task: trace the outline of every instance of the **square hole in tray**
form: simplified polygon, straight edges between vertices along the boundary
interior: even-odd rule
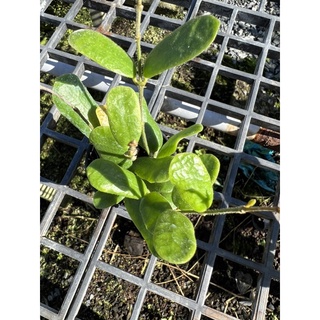
[[[265,6],[264,11],[267,13],[271,15],[280,17],[280,0],[273,0],[275,1],[270,0],[265,2]]]
[[[198,104],[201,102],[189,99],[180,92],[175,92],[167,91],[167,95],[165,100],[162,106],[155,119],[158,124],[165,127],[169,130],[163,129],[163,134],[166,140],[172,135],[175,134],[174,130],[181,131],[193,125],[197,119],[199,107],[195,106],[186,104],[183,103],[188,103],[189,101],[193,104],[193,102]],[[187,113],[186,115],[185,110]]]
[[[226,108],[219,107],[218,104],[208,104],[207,108],[204,115],[202,122],[204,129],[198,136],[204,140],[211,141],[229,148],[234,148],[239,129],[240,129],[243,116],[233,111],[235,108],[228,107]]]
[[[155,14],[165,17],[175,19],[183,20],[185,16],[187,13],[187,8],[184,7],[176,4],[172,4],[169,2],[164,1],[160,1],[155,11]]]
[[[250,74],[254,74],[258,63],[258,59],[262,49],[239,41],[235,41],[230,39],[226,48],[222,62],[222,64],[228,67],[238,70],[243,71]]]
[[[59,17],[63,17],[67,14],[69,10],[72,6],[72,3],[68,3],[67,1],[57,0],[52,0],[50,4],[46,10],[45,9],[45,13],[53,15]]]
[[[120,216],[117,216],[105,245],[104,249],[100,257],[100,260],[139,277],[143,277],[150,258],[150,253],[144,240],[135,226],[132,221]]]
[[[235,75],[230,73],[224,72],[219,72],[215,80],[215,83],[211,95],[211,99],[243,109],[246,108],[252,86],[252,82],[249,78],[247,79],[241,79]]]
[[[201,3],[197,15],[210,14],[219,19],[220,23],[219,33],[220,32],[224,33],[228,31],[228,26],[230,26],[231,20],[231,16],[233,12],[233,9],[224,6],[219,4],[205,1],[201,1]]]
[[[181,305],[163,297],[150,292],[148,292],[145,297],[143,305],[141,311],[139,315],[139,320],[156,320],[165,319],[184,320],[189,319],[190,310],[187,308]]]
[[[233,317],[241,319],[250,319],[252,312],[252,304],[255,299],[255,289],[257,285],[258,275],[259,275],[255,270],[247,268],[246,267],[227,259],[217,256],[215,261],[211,278],[205,303],[205,305]]]
[[[198,117],[202,99],[189,93],[173,87],[168,87],[165,93],[165,97],[161,105],[161,109],[158,113],[156,118],[159,123],[166,126],[175,128],[175,126],[183,128],[196,122]],[[176,123],[176,125],[173,124]]]
[[[270,24],[270,20],[266,18],[245,12],[239,11],[236,17],[231,33],[245,40],[251,40],[263,43],[265,39],[268,32],[268,28]]]
[[[270,169],[260,167],[241,160],[238,170],[236,180],[235,180],[233,189],[232,196],[245,202],[247,202],[253,198],[257,200],[257,205],[267,206],[272,204],[273,200],[279,180],[280,173]]]
[[[77,269],[79,265],[79,262],[71,258],[66,256],[59,252],[48,248],[44,246],[41,246],[40,255],[40,301],[49,307],[59,311],[66,296],[68,290],[72,282]]]
[[[82,304],[77,315],[77,319],[88,320],[114,319],[125,320],[130,319],[131,314],[140,288],[133,284],[99,269],[96,269],[90,282],[87,290],[83,299]]]
[[[45,178],[51,181],[56,183],[60,183],[64,176],[75,154],[76,149],[68,145],[58,141],[50,137],[46,137],[41,149],[40,154],[40,175]]]
[[[191,61],[186,63],[175,68],[174,72],[171,79],[171,85],[176,88],[202,96],[206,95],[206,91],[210,81],[212,69],[200,64]]]
[[[134,39],[135,38],[135,34],[136,26],[135,20],[129,19],[126,18],[121,16],[117,16],[113,21],[111,25],[110,32],[126,37]]]
[[[184,264],[178,265],[173,265],[165,261],[159,260],[157,262],[152,275],[151,280],[153,283],[178,294],[187,297],[191,299],[195,299],[197,294],[198,288],[199,279],[202,269],[204,266],[205,256],[206,252],[204,250],[197,248],[196,252],[190,261]]]
[[[268,232],[267,225],[264,220],[254,215],[245,215],[234,214],[230,215],[226,215],[224,225],[219,244],[220,248],[224,249],[244,258],[257,262],[263,263],[264,252],[267,245]]]
[[[88,8],[83,6],[78,12],[76,16],[75,16],[73,20],[76,22],[84,25],[84,29],[85,27],[86,26],[93,27],[93,24],[92,17]]]
[[[254,108],[254,112],[258,113],[267,117],[275,119],[280,120],[280,87],[278,86],[272,85],[268,83],[261,82],[259,86]]]
[[[98,221],[100,213],[100,210],[96,209],[92,205],[72,197],[66,196],[59,208],[45,236],[50,239],[73,249],[79,252],[84,253],[91,239],[93,233]]]

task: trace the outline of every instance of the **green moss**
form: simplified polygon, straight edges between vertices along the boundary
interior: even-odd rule
[[[60,0],[54,0],[56,1],[52,1],[45,12],[49,14],[51,14],[58,17],[64,17],[68,12],[72,5]]]
[[[227,55],[224,55],[223,59],[222,64],[231,68],[232,68],[249,73],[253,74],[255,70],[257,61],[257,58],[252,55],[249,55],[243,59],[240,59],[236,60],[233,58]]]
[[[87,26],[92,27],[93,25],[90,13],[88,8],[84,7],[82,7],[74,19],[75,22],[87,25]]]

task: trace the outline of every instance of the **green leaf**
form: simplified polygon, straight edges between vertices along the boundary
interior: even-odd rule
[[[118,86],[111,89],[110,90],[107,96],[107,113],[111,130],[114,137],[121,146],[128,146],[130,142],[134,141],[138,144],[141,134],[142,129],[141,114],[138,97],[133,89],[129,87],[122,86]]]
[[[159,257],[173,264],[182,264],[187,262],[192,258],[196,251],[196,239],[193,225],[189,219],[182,214],[171,209],[168,209],[160,215],[153,230],[153,245]]]
[[[146,181],[144,181],[149,191],[155,191],[163,195],[165,193],[171,193],[173,189],[174,185],[170,182],[172,181],[168,181],[160,183],[151,183],[145,180]]]
[[[99,191],[103,192],[117,195],[134,199],[138,199],[140,198],[149,192],[144,182],[133,173],[108,160],[102,159],[95,159],[87,168],[87,176],[89,181],[91,185]]]
[[[146,58],[143,73],[146,78],[150,78],[161,73],[166,70],[184,63],[194,58],[207,49],[216,36],[220,25],[220,21],[211,15],[204,15],[190,20],[175,30],[154,47],[154,48]]]
[[[142,219],[147,230],[151,233],[153,233],[153,229],[154,229],[157,222],[157,220],[162,213],[168,209],[172,209],[168,201],[162,196],[159,193],[155,192],[151,192],[143,197],[141,200],[139,209],[141,213]]]
[[[184,202],[196,212],[204,212],[211,206],[213,199],[213,190],[210,176],[205,166],[201,160],[200,157],[192,153],[182,153],[174,156],[169,168],[169,174],[170,180],[175,186],[173,191],[179,193],[180,200],[177,206]],[[173,196],[173,202],[175,199]]]
[[[153,118],[151,115],[149,110],[145,99],[143,99],[142,109],[142,113],[144,124],[144,128],[146,135],[147,140],[148,148],[144,145],[144,143],[143,139],[140,139],[139,144],[144,150],[149,150],[151,154],[156,154],[158,150],[162,147],[163,141],[163,136],[158,124],[157,123]]]
[[[106,126],[100,126],[93,129],[90,135],[89,139],[92,144],[95,148],[101,158],[108,160],[120,165],[124,168],[128,168],[132,165],[132,161],[124,155],[128,151],[128,146],[121,146],[115,139],[111,131],[110,127]]]
[[[220,162],[218,158],[211,154],[203,154],[199,156],[201,157],[200,158],[204,164],[210,176],[211,182],[213,185],[216,180],[218,176],[220,169]]]
[[[135,74],[135,66],[133,61],[129,55],[119,46],[113,41],[104,35],[96,31],[87,29],[81,29],[73,32],[69,37],[69,43],[75,50],[89,58],[105,68],[119,74],[130,78],[134,78]]]
[[[98,209],[102,209],[110,207],[116,204],[117,204],[124,199],[124,196],[120,196],[112,194],[104,193],[105,192],[96,191],[93,197],[93,202],[94,206]]]
[[[186,199],[181,196],[184,194],[185,190],[180,190],[182,189],[175,186],[174,185],[171,195],[171,199],[175,206],[181,210],[188,211],[193,211],[193,209],[191,205],[186,201],[191,199]]]
[[[159,183],[164,182],[169,180],[169,168],[172,158],[173,157],[167,157],[159,159],[155,158],[144,157],[140,157],[135,160],[130,170],[134,172],[136,175],[145,180],[152,183]]]
[[[166,199],[156,192],[153,192],[146,195],[140,200],[136,200],[125,198],[125,204],[126,208],[133,222],[145,240],[151,253],[160,258],[174,264],[181,264],[190,260],[196,251],[196,240],[193,225],[187,217],[182,214],[171,209],[170,203]]]
[[[151,183],[145,180],[144,181],[147,187],[150,192],[156,192],[160,193],[163,197],[167,199],[167,200],[170,204],[172,208],[176,208],[176,205],[173,203],[172,198],[172,191],[174,187],[174,185],[169,181],[164,182],[160,183]]]
[[[88,137],[92,129],[100,124],[95,112],[98,105],[89,93],[87,89],[76,75],[72,74],[66,74],[56,78],[53,88],[54,95],[53,96],[53,101],[56,106],[62,115],[66,118],[86,136]]]
[[[183,139],[189,136],[191,136],[200,132],[203,130],[203,126],[200,124],[195,124],[189,127],[170,137],[167,142],[163,145],[158,154],[157,158],[161,158],[169,156],[175,153],[179,142]]]

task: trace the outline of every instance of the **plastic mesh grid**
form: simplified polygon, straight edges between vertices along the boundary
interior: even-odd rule
[[[153,276],[158,267],[158,260],[151,255],[147,256],[144,272],[133,273],[113,264],[112,259],[104,258],[105,248],[118,220],[130,221],[128,214],[121,206],[99,210],[93,209],[91,197],[93,190],[81,180],[84,185],[84,191],[78,192],[75,177],[81,175],[89,149],[89,141],[73,128],[65,129],[65,121],[54,106],[41,117],[41,150],[50,150],[41,165],[42,203],[41,208],[41,250],[48,251],[70,260],[75,265],[73,274],[61,277],[67,279],[59,304],[53,308],[47,298],[41,301],[41,316],[45,319],[90,319],[83,310],[87,300],[86,294],[97,272],[136,286],[136,295],[133,299],[132,308],[128,313],[128,319],[147,319],[145,309],[145,298],[154,295],[181,306],[181,316],[176,314],[177,319],[236,319],[238,315],[215,306],[213,297],[219,284],[216,274],[217,266],[225,265],[232,270],[249,270],[253,276],[254,297],[246,319],[265,319],[271,286],[280,281],[279,267],[275,262],[279,240],[279,216],[269,212],[262,212],[256,215],[266,226],[265,244],[260,260],[251,259],[249,250],[247,256],[239,255],[234,248],[224,246],[224,238],[229,231],[230,217],[220,216],[212,219],[207,236],[198,233],[198,255],[203,256],[201,272],[196,276],[196,289],[194,294],[188,297],[178,290],[155,282]],[[239,129],[227,138],[222,134],[215,139],[205,139],[201,136],[191,137],[183,147],[188,151],[205,150],[216,155],[222,162],[220,186],[215,193],[217,206],[243,205],[246,200],[239,191],[242,187],[239,174],[250,165],[254,167],[253,174],[262,170],[279,175],[280,167],[279,163],[267,160],[246,150],[247,137],[261,127],[276,133],[280,132],[280,115],[268,113],[268,103],[274,105],[280,94],[280,77],[278,72],[280,56],[279,40],[280,34],[279,12],[265,0],[258,1],[250,8],[245,7],[246,1],[168,1],[161,3],[178,5],[182,11],[178,19],[160,14],[160,1],[154,0],[150,6],[145,6],[142,17],[142,32],[153,28],[161,37],[197,15],[208,13],[215,15],[223,23],[216,39],[208,51],[183,66],[169,70],[156,79],[150,79],[145,92],[152,115],[158,122],[165,136],[169,136],[181,129],[167,125],[160,119],[174,117],[216,128],[214,121],[210,117],[220,116],[237,125]],[[65,1],[69,9],[66,14],[52,14],[50,8],[56,1],[41,1],[40,22],[51,27],[52,32],[41,46],[40,60],[42,76],[52,79],[42,84],[50,88],[54,77],[66,73],[76,73],[98,101],[103,103],[108,89],[120,83],[134,87],[130,79],[122,78],[75,53],[62,42],[70,31],[91,26],[79,23],[77,18],[83,10],[96,10],[105,14],[99,28],[125,49],[133,57],[135,50],[134,36],[128,34],[117,34],[112,31],[119,17],[134,23],[135,13],[130,1]],[[87,214],[84,218],[93,223],[84,240],[65,243],[62,238],[56,239],[51,231],[56,221],[66,219],[64,212],[71,206],[82,208]],[[279,179],[272,194],[267,193],[275,206],[279,204]],[[222,96],[218,93],[222,83],[231,83],[231,90]],[[142,51],[148,53],[153,47],[146,36],[142,43]],[[186,74],[190,81],[184,86],[178,83],[179,77]],[[49,162],[54,155],[55,162]],[[182,121],[181,127],[187,123]]]

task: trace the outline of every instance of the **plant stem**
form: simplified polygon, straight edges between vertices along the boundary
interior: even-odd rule
[[[281,208],[277,207],[273,207],[261,206],[262,207],[256,206],[248,207],[244,206],[240,206],[238,207],[223,208],[208,210],[202,213],[197,212],[188,210],[189,211],[181,211],[181,213],[188,214],[197,214],[205,216],[208,215],[214,215],[233,214],[243,214],[250,213],[267,211],[271,212],[275,212],[279,213]]]
[[[149,155],[150,151],[148,147],[147,140],[147,139],[145,131],[145,125],[143,115],[143,105],[144,89],[146,82],[146,81],[143,76],[142,69],[141,46],[141,17],[143,9],[142,0],[137,0],[135,8],[136,12],[136,44],[137,66],[137,73],[135,77],[134,82],[137,86],[139,91],[139,102],[141,117],[142,129],[141,133],[141,137],[143,141],[144,146],[146,147],[146,151]]]
[[[135,7],[136,13],[136,34],[135,39],[136,37],[136,44],[137,64],[137,70],[138,76],[137,74],[138,80],[139,83],[142,79],[142,73],[141,44],[141,17],[143,9],[142,0],[137,0],[137,3]]]

